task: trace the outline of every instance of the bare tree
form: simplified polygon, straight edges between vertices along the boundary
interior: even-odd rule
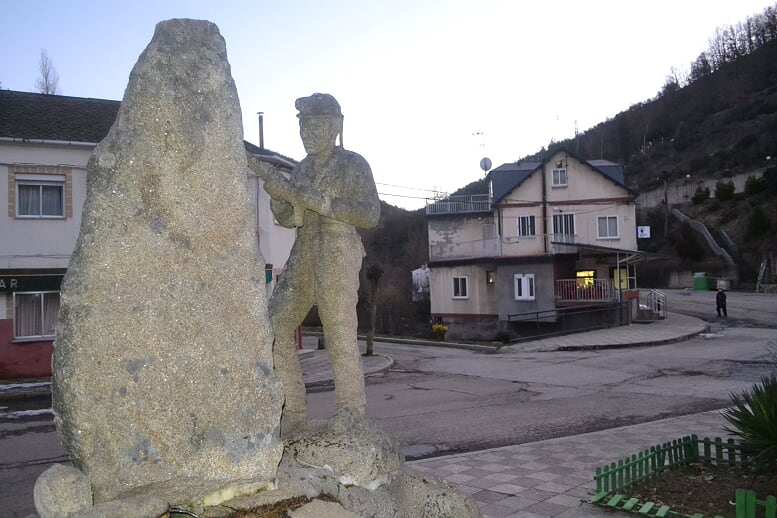
[[[35,82],[35,86],[40,93],[54,95],[58,94],[58,84],[59,78],[52,61],[48,55],[46,49],[41,49],[39,66],[40,76]]]

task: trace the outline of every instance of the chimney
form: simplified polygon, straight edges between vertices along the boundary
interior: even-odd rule
[[[258,117],[259,129],[259,148],[264,149],[264,144],[263,123],[263,112],[257,112]]]

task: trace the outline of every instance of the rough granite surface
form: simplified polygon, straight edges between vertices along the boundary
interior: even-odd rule
[[[344,423],[336,421],[334,425],[326,422],[322,424],[311,423],[310,429],[286,440],[286,450],[298,461],[309,466],[328,469],[332,471],[342,483],[362,486],[369,489],[374,489],[385,483],[389,475],[402,467],[404,460],[400,445],[396,438],[368,420],[354,419]]]
[[[75,466],[86,474],[92,485],[95,504],[133,494],[131,489],[181,477],[205,484],[235,480],[274,480],[283,447],[278,435],[283,393],[273,372],[271,327],[267,311],[263,264],[250,223],[252,219],[239,102],[227,59],[225,43],[214,23],[191,20],[169,20],[158,24],[154,36],[132,71],[117,120],[89,161],[87,194],[80,236],[62,288],[61,310],[53,359],[52,397],[57,428]]]

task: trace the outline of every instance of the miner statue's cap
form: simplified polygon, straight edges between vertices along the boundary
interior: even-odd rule
[[[315,93],[308,97],[301,97],[296,100],[295,106],[299,111],[298,118],[343,118],[339,104],[335,98],[329,94],[319,93]]]

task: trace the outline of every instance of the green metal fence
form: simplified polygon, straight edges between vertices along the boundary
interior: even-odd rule
[[[640,502],[635,498],[628,497],[628,488],[633,484],[659,476],[666,471],[676,470],[695,463],[713,465],[748,466],[748,457],[733,439],[729,439],[724,442],[721,438],[710,439],[706,438],[700,440],[695,434],[654,446],[639,453],[596,469],[595,473],[596,491],[590,502],[603,507],[635,513],[642,516],[663,517],[703,518],[703,514],[686,515],[672,511],[668,505],[657,505],[653,502]],[[758,500],[753,491],[736,490],[736,518],[777,518],[777,499],[773,496],[769,496],[764,500]]]

